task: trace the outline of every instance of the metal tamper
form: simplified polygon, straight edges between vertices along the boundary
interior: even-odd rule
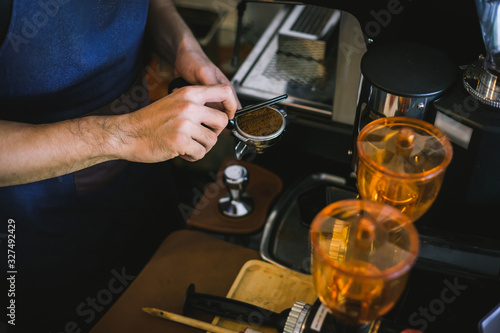
[[[242,217],[248,215],[253,210],[254,204],[252,199],[247,192],[246,194],[244,191],[248,183],[248,172],[246,168],[240,165],[230,165],[224,170],[223,177],[223,182],[228,190],[228,194],[219,199],[219,210],[225,215],[231,217]]]

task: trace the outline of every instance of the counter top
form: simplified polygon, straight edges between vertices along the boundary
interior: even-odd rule
[[[182,306],[186,290],[191,283],[195,283],[197,291],[220,296],[226,296],[232,284],[242,267],[248,260],[261,258],[258,252],[211,237],[196,231],[186,230],[181,230],[173,233],[166,238],[157,251],[133,282],[90,332],[94,333],[161,332],[172,332],[199,333],[199,330],[148,315],[142,311],[142,307],[153,307],[172,312],[182,315]],[[207,315],[198,319],[210,322],[213,317]]]

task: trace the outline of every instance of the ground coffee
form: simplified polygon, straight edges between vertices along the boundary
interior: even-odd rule
[[[236,120],[240,130],[249,135],[256,136],[268,136],[273,134],[278,131],[281,127],[283,123],[283,119],[279,111],[269,107],[264,107],[264,108],[239,116]]]

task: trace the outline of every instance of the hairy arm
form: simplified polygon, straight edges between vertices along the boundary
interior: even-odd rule
[[[159,162],[179,156],[190,161],[201,159],[215,144],[218,136],[233,116],[236,109],[236,101],[231,87],[227,85],[185,87],[162,99],[131,114],[106,116],[91,116],[50,124],[34,125],[0,120],[0,186],[6,186],[27,183],[54,177],[76,171],[102,162],[117,159],[148,163]],[[224,112],[205,106],[208,103],[218,103],[223,106]]]
[[[174,70],[176,74],[181,76],[190,83],[207,85],[218,84],[231,84],[228,79],[216,65],[207,57],[196,39],[176,10],[171,0],[150,0],[149,14],[147,28],[147,34],[154,50],[161,56],[166,59],[174,66]]]
[[[91,116],[52,124],[32,125],[0,120],[0,186],[6,186],[27,183],[67,174],[106,161],[118,159],[149,163],[162,161],[179,156],[184,159],[194,161],[201,159],[215,144],[218,136],[233,116],[236,108],[240,106],[230,82],[224,75],[207,57],[170,0],[151,0],[148,24],[147,28],[156,51],[173,63],[176,73],[192,83],[204,85],[181,88],[170,95],[148,106],[130,114],[107,116]],[[208,107],[217,104],[217,108]]]
[[[199,46],[194,36],[184,21],[180,16],[171,0],[150,0],[147,29],[146,31],[154,49],[160,55],[173,64],[175,64],[175,60],[177,56],[177,51],[180,45],[187,47],[191,47],[198,48]]]
[[[114,158],[109,149],[112,136],[105,117],[87,117],[79,119],[44,125],[34,125],[0,120],[0,186],[4,186],[31,182],[54,177],[85,168]]]

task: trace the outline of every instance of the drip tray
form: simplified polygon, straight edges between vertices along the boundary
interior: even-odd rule
[[[358,194],[345,186],[346,182],[344,178],[324,173],[318,173],[309,176],[289,187],[278,200],[270,213],[264,229],[261,245],[261,254],[264,260],[303,273],[310,274],[310,254],[309,227],[317,213],[329,204],[340,200],[356,198]]]

